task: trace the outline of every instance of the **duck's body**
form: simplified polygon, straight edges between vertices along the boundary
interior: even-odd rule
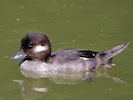
[[[21,70],[22,74],[28,77],[36,78],[45,77],[49,77],[63,75],[69,75],[74,74],[81,73],[82,78],[86,78],[86,74],[90,79],[90,74],[87,73],[89,73],[94,69],[99,67],[102,66],[110,65],[112,57],[116,55],[125,49],[128,45],[129,44],[122,44],[115,47],[107,51],[103,52],[97,52],[88,50],[74,49],[65,49],[57,51],[51,52],[51,45],[49,40],[47,36],[42,34],[43,33],[29,33],[22,39],[21,44],[21,49],[17,55],[13,57],[13,59],[17,59],[22,58],[22,61],[20,65]]]
[[[85,74],[91,71],[96,67],[96,61],[95,57],[97,52],[95,52],[84,50],[80,50],[69,49],[65,50],[61,50],[53,52],[52,53],[48,60],[46,62],[44,61],[36,60],[38,59],[32,60],[26,60],[20,65],[21,71],[25,76],[30,77],[28,76],[36,78],[39,77],[47,77],[52,75],[56,76],[65,74],[76,73],[83,73]]]

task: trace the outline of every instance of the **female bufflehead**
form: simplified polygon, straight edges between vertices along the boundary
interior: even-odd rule
[[[51,46],[50,42],[48,38],[45,34],[38,32],[34,32],[28,34],[22,38],[21,43],[20,49],[18,53],[14,56],[13,55],[12,59],[21,59],[20,67],[21,69],[22,74],[26,76],[27,77],[37,78],[46,77],[50,77],[58,75],[62,75],[64,73],[67,75],[79,73],[82,73],[82,77],[91,79],[91,75],[89,74],[92,70],[97,68],[100,67],[109,67],[109,65],[111,65],[112,56],[113,57],[123,51],[128,45],[128,43],[124,44],[121,44],[113,48],[106,51],[98,52],[88,50],[76,49],[64,49],[56,51],[51,52]]]

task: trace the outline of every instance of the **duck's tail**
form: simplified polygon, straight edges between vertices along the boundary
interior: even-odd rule
[[[110,66],[112,63],[112,58],[123,51],[125,49],[128,47],[129,43],[125,43],[127,44],[121,44],[113,48],[106,51],[100,52],[96,55],[97,65],[97,67],[103,66],[104,67],[110,67]]]

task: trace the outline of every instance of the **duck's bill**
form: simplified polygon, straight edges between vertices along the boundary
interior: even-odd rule
[[[20,59],[24,59],[27,55],[23,50],[21,50],[17,52],[16,55],[12,56],[11,59],[14,60]]]

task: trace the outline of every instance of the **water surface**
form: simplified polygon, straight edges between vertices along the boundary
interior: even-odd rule
[[[125,99],[129,100],[133,99],[133,61],[133,52],[132,54],[133,46],[133,13],[132,15],[133,7],[132,8],[133,0],[70,0],[0,0],[0,58],[0,64],[1,68],[0,75],[0,100],[64,100],[108,100],[114,100],[118,99],[125,100]],[[130,42],[129,48],[119,55],[114,59],[114,63],[116,63],[116,66],[108,70],[108,73],[112,76],[122,80],[123,81],[116,81],[110,78],[104,76],[96,77],[93,81],[81,80],[77,82],[68,80],[63,80],[59,79],[58,81],[53,79],[32,79],[24,77],[20,72],[17,61],[11,61],[10,58],[18,49],[20,40],[23,35],[28,32],[34,32],[38,31],[45,32],[50,38],[53,45],[53,49],[56,50],[62,48],[83,48],[91,50],[99,51],[106,50],[116,45],[121,43]],[[122,82],[126,82],[126,84]]]

